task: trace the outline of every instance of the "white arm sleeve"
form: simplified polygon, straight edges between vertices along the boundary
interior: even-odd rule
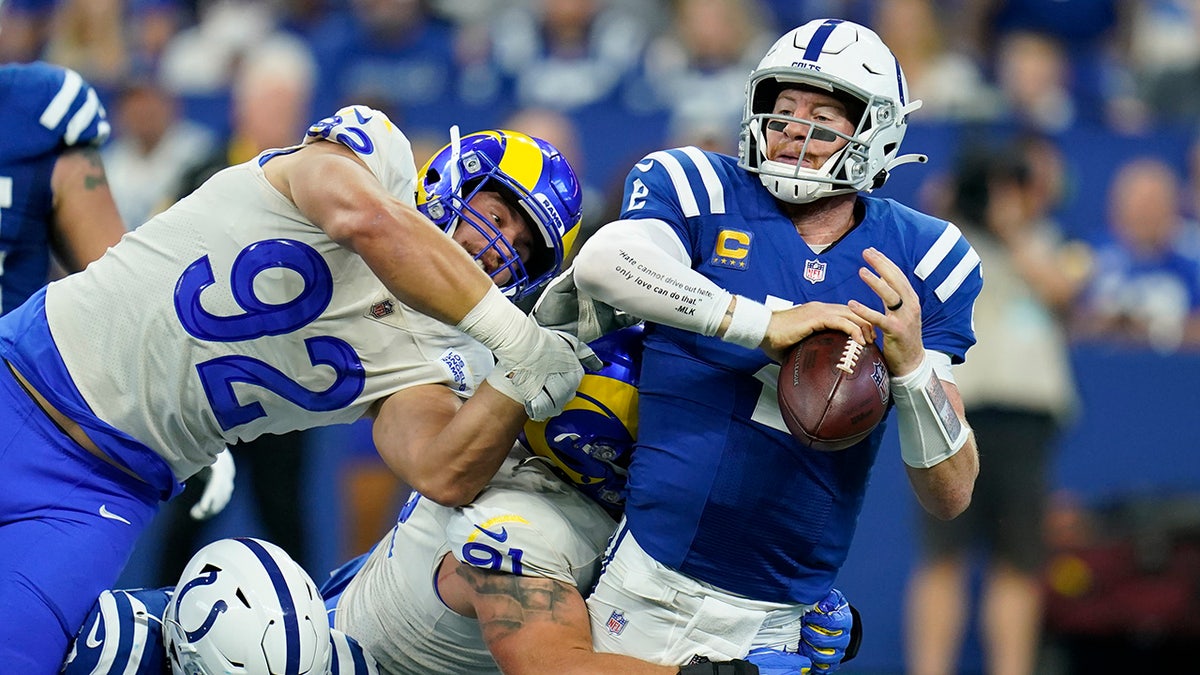
[[[575,285],[590,297],[645,320],[710,336],[715,335],[731,299],[731,294],[691,268],[689,256],[682,242],[668,224],[658,219],[617,220],[598,229],[580,250],[574,262]]]

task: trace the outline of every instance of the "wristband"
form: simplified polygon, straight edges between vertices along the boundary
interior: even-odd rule
[[[750,349],[755,349],[759,347],[766,334],[773,311],[765,305],[739,295],[736,299],[736,304],[725,332],[721,339],[725,341]]]
[[[497,286],[493,285],[483,297],[455,327],[481,343],[494,353],[497,359],[507,359],[513,361],[522,361],[538,344],[538,334],[541,329],[502,293]]]
[[[908,465],[915,468],[926,469],[950,458],[960,450],[966,442],[970,429],[960,418],[949,401],[940,380],[935,377],[932,365],[927,354],[917,369],[907,375],[890,378],[890,388],[897,410],[902,459]]]

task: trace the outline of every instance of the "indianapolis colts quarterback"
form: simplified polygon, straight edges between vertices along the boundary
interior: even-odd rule
[[[10,448],[0,458],[0,663],[22,673],[53,673],[95,598],[115,581],[136,540],[159,506],[230,442],[372,417],[377,449],[401,478],[438,502],[463,504],[483,488],[505,457],[527,416],[542,419],[558,411],[576,389],[590,350],[573,338],[539,327],[507,298],[535,291],[555,270],[580,221],[580,190],[573,170],[552,145],[515,132],[483,132],[457,138],[418,174],[407,138],[379,111],[353,105],[309,128],[301,145],[270,151],[220,172],[191,194],[128,235],[85,270],[52,283],[0,321],[0,447]]]
[[[496,476],[472,503],[455,509],[436,505],[415,492],[400,513],[395,527],[367,554],[354,559],[335,572],[321,590],[334,614],[333,625],[358,639],[379,662],[382,671],[393,673],[462,673],[537,672],[629,675],[639,673],[712,673],[718,664],[738,673],[800,673],[816,663],[837,665],[850,643],[852,616],[847,609],[810,614],[804,642],[790,645],[790,651],[754,654],[721,664],[680,662],[664,666],[613,654],[593,653],[584,596],[595,581],[604,547],[624,504],[625,474],[638,430],[637,391],[641,360],[642,328],[636,325],[607,335],[590,344],[606,364],[599,371],[589,371],[563,412],[545,422],[531,422]]]
[[[975,447],[950,370],[974,342],[972,307],[983,282],[978,257],[956,226],[889,200],[867,196],[897,165],[925,158],[898,154],[909,116],[921,103],[910,99],[899,63],[875,32],[848,21],[822,18],[792,30],[777,40],[748,79],[738,158],[687,147],[649,153],[627,175],[621,219],[603,227],[580,249],[571,278],[562,278],[540,301],[539,310],[557,304],[556,290],[578,286],[579,295],[648,321],[640,393],[638,442],[630,465],[625,520],[615,535],[597,588],[588,600],[595,648],[670,664],[694,652],[718,659],[795,641],[805,611],[827,596],[846,558],[885,426],[841,453],[805,448],[787,433],[777,406],[775,385],[782,351],[819,328],[841,329],[860,342],[879,338],[889,369],[904,462],[916,496],[930,513],[950,519],[967,507],[979,467]]]

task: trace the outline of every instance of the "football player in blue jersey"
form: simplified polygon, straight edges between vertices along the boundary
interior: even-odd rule
[[[670,665],[660,665],[622,655],[594,652],[584,595],[595,582],[604,548],[624,504],[625,476],[638,428],[637,389],[642,350],[640,326],[615,331],[589,343],[605,366],[585,374],[576,395],[560,414],[544,422],[528,422],[520,442],[486,488],[469,504],[455,509],[432,503],[415,493],[400,513],[395,526],[370,552],[340,567],[320,589],[334,614],[333,625],[358,639],[385,672],[453,675],[507,673],[663,674],[762,673],[801,675],[818,663],[818,671],[839,664],[851,643],[853,616],[840,593],[833,590],[822,609],[806,617],[804,640],[784,650],[769,650],[720,663],[689,663],[691,657]]]
[[[886,424],[858,444],[840,452],[816,452],[789,436],[778,410],[776,384],[782,351],[820,328],[842,329],[856,341],[879,340],[886,360],[904,464],[918,501],[937,518],[952,519],[969,504],[978,467],[977,451],[950,370],[974,342],[971,312],[982,282],[978,256],[956,227],[891,200],[868,196],[897,165],[925,158],[898,154],[909,116],[921,103],[910,100],[900,64],[875,32],[849,21],[823,18],[793,29],[776,42],[749,76],[738,158],[687,147],[649,153],[627,175],[621,219],[603,226],[583,246],[569,275],[556,280],[534,311],[550,323],[572,318],[582,336],[613,317],[605,306],[648,321],[640,394],[640,430],[629,473],[625,517],[612,542],[600,581],[588,600],[595,648],[670,664],[694,652],[717,659],[740,656],[755,648],[795,644],[805,612],[827,596],[846,558]]]
[[[553,145],[513,131],[490,131],[458,136],[418,172],[407,137],[380,111],[352,105],[313,125],[298,145],[272,150],[219,172],[195,191],[129,234],[84,270],[53,282],[0,320],[0,590],[0,664],[15,673],[53,673],[96,596],[112,586],[140,534],[164,500],[229,444],[262,435],[372,418],[376,449],[400,478],[442,504],[469,502],[498,469],[527,418],[543,419],[560,410],[577,387],[590,351],[575,338],[540,327],[511,301],[536,290],[555,274],[578,229],[582,210],[576,175]]]
[[[74,640],[61,671],[63,675],[191,675],[195,673],[223,673],[231,675],[290,673],[297,675],[374,675],[378,672],[374,659],[352,638],[329,627],[324,604],[310,576],[281,548],[268,542],[246,537],[217,540],[200,549],[189,561],[176,586],[157,589],[104,591],[99,597]]]
[[[99,150],[111,132],[104,108],[94,89],[75,71],[46,63],[0,64],[0,128],[4,128],[5,140],[0,145],[0,316],[14,309],[50,280],[51,251],[65,272],[79,271],[117,242],[126,230],[111,196]]]

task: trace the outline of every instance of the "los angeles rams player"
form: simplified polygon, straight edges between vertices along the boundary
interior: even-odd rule
[[[126,230],[111,196],[99,150],[111,131],[105,110],[94,89],[72,70],[46,63],[0,64],[0,125],[6,136],[0,147],[0,315],[13,310],[49,280],[51,251],[67,273],[80,270],[117,242]]]
[[[688,147],[650,153],[632,169],[626,181],[622,219],[603,227],[581,248],[572,278],[582,294],[647,321],[638,444],[630,467],[625,522],[615,535],[604,573],[588,602],[596,648],[670,664],[694,652],[718,659],[795,641],[805,611],[828,594],[848,551],[885,426],[846,451],[831,453],[808,450],[788,435],[777,410],[775,385],[781,351],[819,328],[839,328],[861,342],[880,336],[891,379],[903,458],[914,491],[927,511],[951,519],[968,505],[978,467],[976,450],[950,370],[974,342],[971,309],[982,282],[978,257],[956,227],[889,200],[866,196],[899,164],[924,158],[898,155],[908,116],[921,105],[909,99],[901,66],[875,33],[852,22],[824,18],[794,29],[775,43],[749,77],[738,159]]]
[[[545,419],[569,400],[582,376],[586,347],[537,325],[510,302],[553,275],[580,222],[579,185],[571,168],[551,145],[514,132],[485,132],[452,139],[452,143],[418,174],[406,137],[380,111],[351,106],[309,128],[302,145],[272,151],[220,172],[196,191],[130,234],[86,270],[52,283],[0,322],[0,448],[9,448],[0,457],[0,662],[17,673],[53,673],[92,601],[114,582],[140,531],[182,480],[209,464],[227,442],[373,416],[376,447],[399,475],[433,500],[456,505],[472,499],[499,467],[527,416]],[[424,212],[454,230],[449,237]]]
[[[283,549],[269,542],[245,537],[210,542],[190,559],[176,586],[157,589],[105,591],[97,600],[75,638],[61,673],[65,675],[188,675],[192,673],[228,673],[232,675],[283,672],[312,675],[373,675],[378,672],[373,658],[354,639],[329,627],[324,604],[311,578]]]
[[[711,673],[721,666],[738,673],[803,673],[816,662],[830,666],[840,662],[850,642],[851,615],[847,609],[811,614],[804,643],[790,644],[791,652],[765,652],[725,663],[657,665],[621,655],[593,653],[584,595],[596,578],[604,546],[624,505],[625,475],[638,425],[636,402],[641,358],[641,328],[632,326],[590,343],[606,366],[584,375],[577,394],[560,414],[545,422],[531,422],[496,476],[472,503],[455,509],[437,505],[415,493],[400,513],[397,524],[370,552],[344,565],[321,589],[334,613],[333,625],[358,639],[387,673],[583,673],[594,674],[679,673]]]

